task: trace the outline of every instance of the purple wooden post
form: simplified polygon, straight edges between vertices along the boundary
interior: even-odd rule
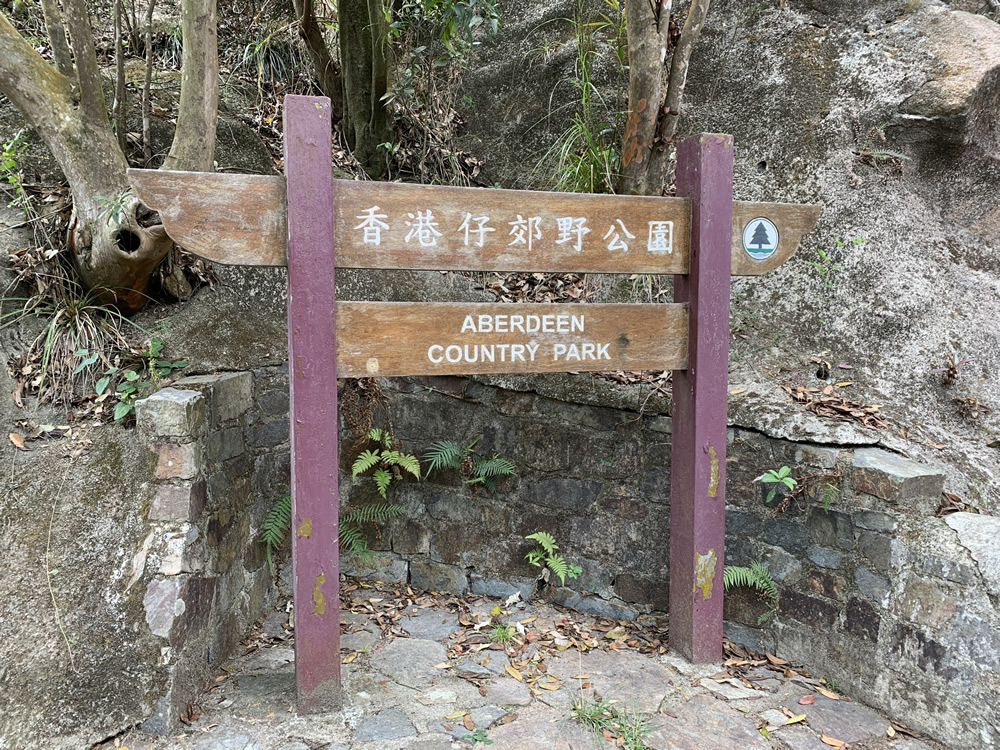
[[[288,95],[284,103],[284,143],[288,237],[288,313],[291,414],[292,539],[295,616],[295,654],[298,709],[304,713],[332,710],[340,706],[340,644],[338,516],[338,422],[336,366],[333,199],[330,101],[325,98]]]
[[[733,200],[733,137],[726,135],[702,134],[683,141],[677,148],[677,194],[692,201],[691,253],[689,275],[675,275],[674,301],[690,303],[689,369],[673,372],[673,390],[670,535],[669,646],[695,664],[722,660],[723,588],[722,578],[725,537],[725,461],[727,437],[727,402],[732,214]]]

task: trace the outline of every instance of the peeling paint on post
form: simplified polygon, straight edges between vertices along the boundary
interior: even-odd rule
[[[324,97],[286,96],[284,122],[288,244],[288,308],[291,414],[292,476],[293,548],[293,571],[296,618],[295,660],[298,708],[301,713],[328,711],[340,706],[338,498],[338,450],[336,368],[333,199],[330,102]]]
[[[725,462],[729,329],[731,230],[733,206],[733,145],[731,135],[700,134],[677,145],[677,195],[692,199],[690,274],[674,276],[674,301],[689,303],[689,369],[673,371],[670,537],[670,647],[692,662],[702,663],[722,660],[723,597],[712,593],[722,590],[722,552],[725,542]]]

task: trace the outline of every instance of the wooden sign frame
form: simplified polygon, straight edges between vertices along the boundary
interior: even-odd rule
[[[788,260],[819,218],[819,206],[733,202],[733,143],[730,135],[700,134],[677,145],[677,198],[564,194],[332,180],[330,103],[326,98],[291,96],[285,97],[285,177],[128,170],[137,197],[158,212],[171,237],[191,252],[224,264],[287,265],[292,474],[292,514],[297,698],[301,712],[325,711],[340,705],[339,523],[337,378],[372,376],[659,369],[673,369],[670,524],[670,646],[692,662],[714,662],[722,659],[722,638],[730,276],[763,274]],[[528,305],[336,302],[336,267],[675,274],[674,304],[622,305]]]

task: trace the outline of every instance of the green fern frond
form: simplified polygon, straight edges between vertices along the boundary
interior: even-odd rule
[[[778,590],[773,578],[765,566],[758,561],[754,561],[748,566],[725,566],[723,570],[723,580],[725,591],[735,587],[745,587],[753,589],[767,599],[773,612],[777,604],[779,595]]]
[[[369,440],[373,441],[387,448],[391,448],[391,444],[392,442],[390,434],[382,429],[373,427],[369,432],[368,435]]]
[[[544,558],[543,553],[540,549],[534,549],[526,554],[525,559],[532,565],[539,567],[543,567]]]
[[[473,460],[473,474],[478,476],[489,477],[512,475],[516,473],[516,466],[508,459],[498,455],[488,456],[482,456],[476,455]]]
[[[379,493],[384,500],[387,496],[387,490],[392,480],[392,474],[388,471],[379,467],[373,474],[373,478]]]
[[[548,556],[554,555],[558,547],[553,536],[544,531],[540,531],[527,536],[526,539],[528,540],[537,542]]]
[[[274,553],[283,545],[291,526],[291,497],[286,495],[275,502],[261,525],[258,539],[264,545],[266,560],[273,575],[275,574]]]
[[[339,545],[342,553],[350,556],[354,556],[364,561],[370,559],[373,555],[361,530],[358,526],[350,523],[341,522],[339,529]]]
[[[554,574],[559,577],[561,585],[565,585],[565,579],[569,569],[568,565],[562,557],[557,555],[550,555],[546,561],[547,566],[551,569]]]
[[[369,450],[365,450],[356,458],[352,466],[352,476],[356,477],[376,465],[381,461],[381,456],[379,452]]]
[[[406,514],[406,509],[401,505],[390,503],[369,503],[346,511],[341,517],[341,524],[351,524],[382,523],[392,518],[401,517]]]
[[[413,475],[416,479],[420,479],[420,467],[419,460],[413,455],[404,453],[400,453],[398,458],[397,465],[402,469]]]
[[[443,440],[434,443],[428,448],[423,458],[429,465],[425,476],[429,474],[436,469],[449,468],[460,468],[464,457],[463,448],[453,441]]]

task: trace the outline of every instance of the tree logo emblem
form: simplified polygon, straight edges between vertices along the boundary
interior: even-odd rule
[[[743,230],[742,237],[743,248],[754,260],[762,260],[768,258],[776,251],[779,241],[779,233],[774,223],[765,217],[759,217],[753,219],[746,224]]]

